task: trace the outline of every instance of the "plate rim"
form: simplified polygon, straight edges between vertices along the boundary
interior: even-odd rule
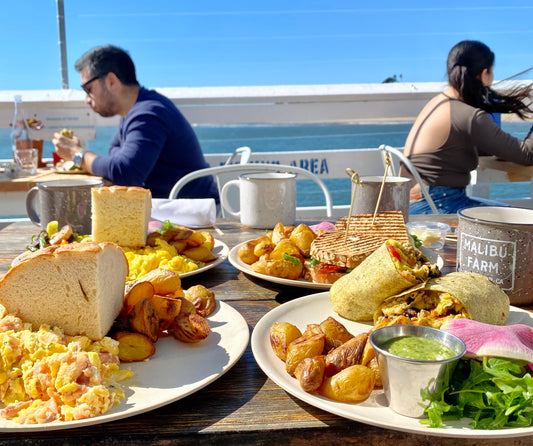
[[[323,315],[313,315],[316,320],[311,320],[304,323],[319,323],[330,314],[344,324],[352,325],[356,324],[371,327],[370,323],[366,324],[349,321],[334,313],[331,305],[324,306],[325,301],[329,302],[329,292],[323,292],[300,297],[287,302],[269,311],[258,321],[251,335],[251,346],[253,355],[258,365],[269,378],[285,391],[297,398],[313,406],[325,411],[344,418],[382,428],[411,433],[440,437],[469,438],[500,438],[519,437],[533,435],[533,426],[521,428],[507,428],[491,430],[472,429],[469,425],[467,419],[452,422],[448,422],[448,426],[443,428],[433,428],[420,424],[418,419],[410,418],[397,414],[387,407],[372,407],[364,406],[364,401],[361,405],[336,402],[312,393],[306,393],[300,389],[295,378],[291,378],[283,369],[280,373],[270,366],[271,360],[276,362],[278,369],[281,363],[270,347],[268,335],[271,324],[279,321],[292,322],[283,315],[290,311],[297,310],[301,313],[306,304],[317,302],[321,304],[321,308],[325,307]],[[390,412],[389,422],[377,420],[368,415],[374,410],[386,411]],[[527,311],[510,305],[510,310],[528,315],[530,325],[533,326],[533,315]],[[378,397],[383,393],[383,389],[375,390]],[[397,424],[393,422],[396,418],[400,420]],[[359,413],[366,411],[367,415]]]
[[[271,276],[253,271],[248,265],[241,261],[238,255],[238,249],[253,239],[240,243],[233,247],[229,252],[227,257],[230,263],[241,272],[269,282],[289,286],[326,291],[331,288],[331,284],[317,283],[301,280],[295,280]],[[427,248],[421,249],[421,252],[427,257],[432,256],[436,256],[435,262],[441,270],[444,266],[444,259],[436,252]]]
[[[227,354],[228,358],[226,362],[222,364],[220,372],[204,378],[197,383],[188,383],[187,385],[192,387],[183,392],[166,392],[164,398],[160,398],[156,403],[142,405],[136,409],[128,408],[128,399],[135,395],[137,388],[154,388],[150,383],[145,383],[144,387],[135,383],[136,377],[131,378],[132,385],[128,386],[126,381],[123,390],[133,392],[117,406],[109,410],[106,414],[82,420],[68,421],[44,424],[20,425],[0,418],[0,433],[39,432],[80,428],[124,419],[154,410],[182,399],[195,393],[217,380],[230,370],[240,359],[248,347],[250,336],[249,325],[240,312],[224,301],[217,301],[218,305],[217,311],[207,319],[212,322],[212,332],[219,333],[220,339],[214,347],[220,347],[223,338],[219,331],[225,329],[239,332],[239,336],[231,335],[224,339],[227,347],[223,349]],[[122,368],[130,367],[133,369],[146,366],[148,364],[153,364],[154,358],[145,362],[133,363],[121,363]],[[171,342],[178,341],[168,337],[161,340]],[[174,359],[179,367],[180,356],[176,355]],[[174,373],[174,368],[168,367],[170,373]],[[179,386],[172,388],[179,390]]]
[[[210,262],[204,266],[195,270],[184,273],[179,274],[180,279],[182,279],[202,273],[211,269],[217,266],[226,260],[228,256],[229,252],[229,248],[227,244],[220,240],[214,238],[214,249],[221,247],[221,252],[217,259],[212,262]]]
[[[310,289],[325,290],[329,290],[332,284],[315,283],[302,280],[295,280],[270,276],[253,271],[250,267],[240,260],[238,256],[238,249],[251,240],[248,240],[233,247],[229,252],[228,259],[231,264],[240,271],[244,273],[269,282],[284,285]]]

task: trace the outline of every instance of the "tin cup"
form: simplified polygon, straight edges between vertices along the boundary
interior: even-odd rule
[[[430,402],[423,399],[422,392],[426,390],[430,393],[439,391],[442,387],[447,385],[458,361],[466,350],[466,346],[460,338],[444,331],[425,326],[409,325],[391,325],[379,329],[371,333],[369,340],[375,350],[385,395],[390,408],[396,412],[407,417],[418,418],[423,417],[426,405]],[[450,358],[437,360],[422,360],[405,358],[390,353],[386,348],[386,344],[393,339],[405,336],[415,336],[422,337],[439,342],[449,348],[456,355]]]
[[[100,179],[70,179],[66,180],[56,180],[44,182],[38,182],[36,186],[29,190],[26,196],[26,207],[28,215],[31,221],[45,230],[48,223],[52,221],[58,221],[59,227],[69,224],[74,232],[81,235],[91,234],[92,229],[91,188],[103,186],[104,182]]]
[[[511,305],[528,305],[533,303],[533,210],[513,207],[502,207],[483,206],[459,210],[458,215],[458,228],[457,271],[478,273],[487,277],[502,288],[509,297]]]
[[[379,205],[378,212],[397,210],[401,211],[405,222],[409,220],[409,197],[411,182],[410,178],[387,176],[385,182],[381,196]],[[354,202],[353,214],[363,214],[374,213],[379,196],[383,181],[383,176],[365,176],[360,178],[360,183],[357,187]]]

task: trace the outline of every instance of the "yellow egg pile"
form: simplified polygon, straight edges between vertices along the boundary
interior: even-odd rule
[[[130,281],[141,277],[148,272],[157,268],[169,269],[179,274],[193,271],[206,264],[202,262],[193,260],[178,253],[175,247],[161,239],[156,239],[156,246],[146,246],[142,248],[135,249],[123,247],[129,266],[129,273],[126,280]]]
[[[0,400],[5,406],[0,412],[0,417],[22,424],[35,424],[84,419],[104,414],[126,397],[120,382],[135,376],[130,369],[119,369],[118,342],[108,337],[98,341],[93,341],[84,336],[67,336],[57,327],[42,326],[38,331],[32,331],[30,324],[24,324],[16,316],[8,315],[0,320],[0,393]]]

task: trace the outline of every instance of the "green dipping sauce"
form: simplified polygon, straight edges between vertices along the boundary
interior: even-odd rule
[[[384,344],[383,349],[397,356],[411,359],[422,360],[437,360],[448,359],[457,355],[449,348],[438,341],[421,337],[413,336],[404,336],[389,340]]]

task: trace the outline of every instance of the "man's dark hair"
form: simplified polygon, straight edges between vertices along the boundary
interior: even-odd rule
[[[111,72],[115,74],[120,81],[125,85],[139,85],[136,76],[134,63],[128,53],[124,50],[115,46],[110,45],[106,45],[93,48],[82,55],[75,63],[75,69],[79,72],[88,67],[88,77],[101,76]]]

